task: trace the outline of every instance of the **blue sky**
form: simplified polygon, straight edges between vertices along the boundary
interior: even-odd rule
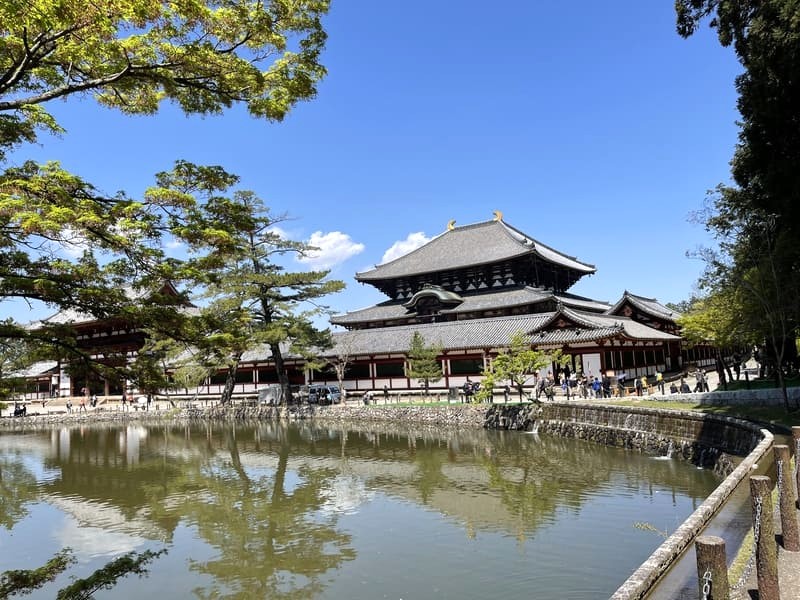
[[[347,283],[347,290],[328,299],[336,313],[360,308],[385,299],[379,292],[354,281],[354,274],[381,262],[390,247],[442,234],[451,218],[461,225],[492,219],[492,210],[502,210],[506,221],[544,243],[597,266],[597,273],[573,286],[572,292],[613,302],[627,289],[668,303],[689,298],[703,265],[685,253],[710,242],[702,227],[689,221],[690,212],[702,209],[707,190],[729,179],[729,164],[737,137],[734,78],[741,70],[731,49],[722,48],[707,27],[687,41],[676,35],[672,2],[617,1],[612,3],[523,1],[481,2],[335,0],[325,23],[330,37],[323,60],[329,71],[315,100],[298,106],[282,124],[251,119],[240,107],[214,118],[187,117],[168,104],[154,117],[127,117],[77,98],[48,105],[68,132],[60,139],[42,138],[40,146],[21,148],[11,160],[57,160],[108,193],[123,189],[135,197],[153,182],[153,173],[170,168],[176,159],[221,165],[242,177],[241,187],[256,191],[273,211],[293,217],[282,226],[292,238],[311,241],[324,248],[318,262]],[[4,305],[0,310],[22,320],[43,315]]]

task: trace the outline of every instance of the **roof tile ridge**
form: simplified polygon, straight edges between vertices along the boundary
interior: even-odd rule
[[[366,271],[356,272],[356,280],[361,275],[367,274],[382,268],[393,264],[412,255],[421,251],[421,250],[440,238],[449,233],[452,230],[447,230],[435,235],[425,243],[418,247],[390,261],[374,265],[373,268]]]
[[[574,261],[596,270],[596,265],[582,261],[575,256],[569,255],[547,244],[546,244],[511,225],[503,221],[497,221],[507,229],[509,229],[524,237],[526,239],[532,244],[531,249],[536,250],[536,246],[540,246],[570,260]],[[509,235],[512,235],[507,231],[505,232]]]
[[[647,297],[641,295],[635,294],[627,290],[625,290],[625,295],[632,298],[653,302],[659,302],[657,298],[653,298]]]
[[[582,325],[589,327],[600,327],[605,325],[594,321],[591,319],[596,316],[573,308],[562,304],[562,309],[561,314],[568,317]]]

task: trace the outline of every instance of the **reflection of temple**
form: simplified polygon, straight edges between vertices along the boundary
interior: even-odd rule
[[[711,347],[683,347],[675,319],[678,315],[655,300],[626,292],[614,305],[569,293],[568,289],[583,277],[595,273],[595,267],[547,246],[505,222],[497,212],[494,220],[458,227],[451,222],[447,230],[423,246],[395,260],[356,275],[356,280],[373,286],[388,296],[387,300],[371,307],[332,317],[331,323],[347,330],[334,334],[336,347],[324,353],[330,360],[347,356],[345,387],[351,390],[404,390],[416,388],[419,382],[406,377],[406,359],[413,334],[420,332],[428,345],[441,345],[442,378],[431,386],[443,389],[461,385],[469,378],[477,381],[496,354],[508,345],[511,336],[519,331],[528,337],[531,347],[544,350],[560,349],[570,357],[569,371],[595,375],[626,373],[628,377],[679,370],[690,362],[703,366],[713,363]],[[142,334],[116,321],[72,318],[71,322],[91,352],[106,361],[123,360],[142,346]],[[278,380],[268,349],[256,348],[244,355],[237,376],[236,393],[249,393]],[[332,368],[318,373],[306,370],[305,361],[287,352],[287,367],[292,384],[337,380]],[[224,376],[211,376],[198,392],[212,395],[221,393]],[[118,393],[120,382],[104,381],[93,384],[93,392],[100,394]],[[67,379],[61,369],[59,394],[73,394],[82,386]]]

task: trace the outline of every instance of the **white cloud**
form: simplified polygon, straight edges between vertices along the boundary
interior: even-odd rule
[[[66,255],[72,258],[76,258],[82,255],[85,251],[90,249],[91,247],[86,237],[77,229],[70,227],[65,227],[63,231],[63,240],[61,243],[61,249]]]
[[[283,229],[274,225],[269,228],[268,232],[274,234],[278,237],[282,239],[287,240],[291,239],[287,232]]]
[[[165,247],[170,250],[180,249],[186,245],[182,241],[178,239],[173,237],[166,242]]]
[[[395,242],[384,254],[380,264],[386,263],[396,259],[422,246],[432,240],[422,232],[416,232],[408,235],[406,239]]]
[[[319,249],[308,253],[306,256],[298,258],[299,262],[303,263],[314,269],[328,269],[362,252],[365,248],[363,244],[354,242],[349,235],[338,231],[326,233],[317,230],[310,237],[307,243]]]

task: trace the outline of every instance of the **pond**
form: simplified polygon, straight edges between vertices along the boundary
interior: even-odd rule
[[[247,425],[191,424],[66,427],[0,434],[0,571],[41,566],[60,549],[70,546],[78,562],[52,585],[27,597],[49,599],[74,576],[84,577],[126,551],[167,550],[141,579],[131,575],[97,598],[355,598],[550,598],[593,599],[609,597],[636,568],[720,483],[712,473],[681,462],[578,441],[509,431],[448,430],[261,422]]]

